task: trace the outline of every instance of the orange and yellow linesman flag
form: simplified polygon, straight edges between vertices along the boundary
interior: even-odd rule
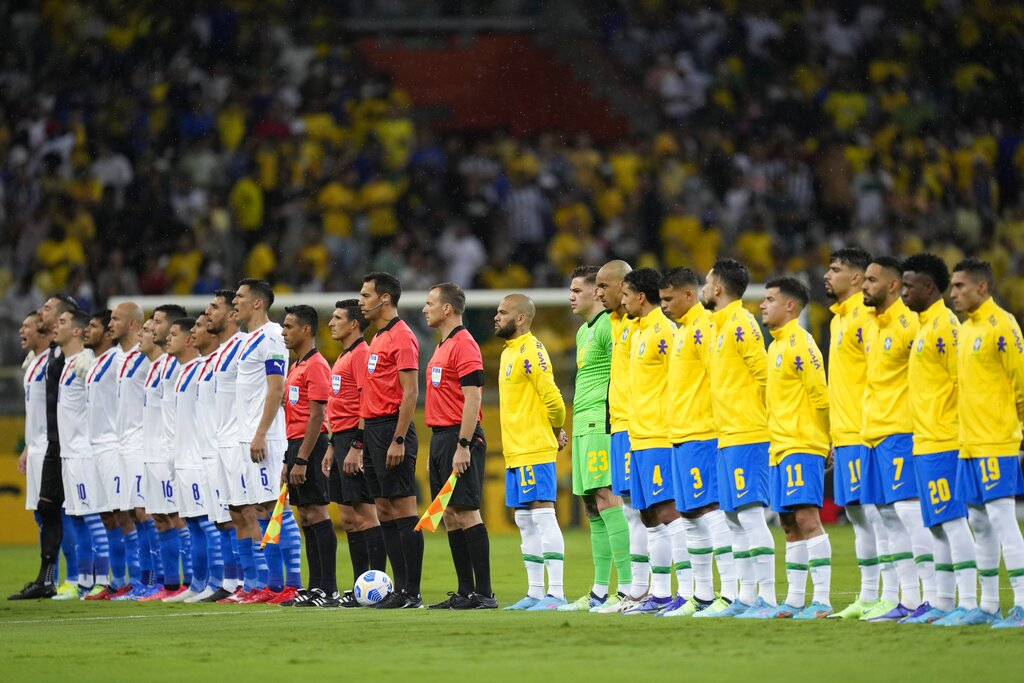
[[[287,504],[288,490],[287,482],[283,484],[268,526],[262,540],[260,547],[261,551],[268,543],[279,544],[284,509]]]
[[[458,477],[457,472],[453,469],[452,473],[435,498],[431,502],[415,527],[414,532],[423,529],[430,531],[436,531],[451,497]]]

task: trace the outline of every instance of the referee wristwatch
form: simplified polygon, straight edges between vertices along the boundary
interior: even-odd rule
[[[470,445],[470,440],[466,438],[462,437],[460,437],[458,443],[459,446],[464,448],[468,448]]]
[[[306,466],[310,463],[307,459],[303,458],[298,458],[298,457],[294,459],[294,465],[302,466]]]
[[[395,444],[402,445],[405,443],[405,439],[403,436],[399,435],[394,437],[393,441]]]

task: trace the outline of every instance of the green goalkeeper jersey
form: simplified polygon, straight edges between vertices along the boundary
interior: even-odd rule
[[[573,404],[573,436],[609,433],[608,393],[610,378],[612,343],[610,318],[607,310],[603,310],[589,321],[580,327],[576,335],[577,351],[577,371]]]

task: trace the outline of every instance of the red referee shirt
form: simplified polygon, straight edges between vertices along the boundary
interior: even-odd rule
[[[375,334],[369,346],[366,369],[367,373],[362,395],[360,416],[365,419],[397,415],[403,394],[398,377],[399,371],[410,370],[418,371],[418,341],[406,323],[396,317]]]
[[[286,438],[290,440],[303,439],[310,417],[310,401],[328,402],[330,394],[330,379],[331,369],[325,358],[315,348],[302,359],[290,367],[285,384],[285,402]],[[326,431],[326,420],[320,431]]]
[[[337,358],[332,369],[331,379],[331,390],[327,406],[327,416],[331,432],[336,433],[358,427],[361,395],[366,375],[366,366],[369,347],[364,339],[359,339]]]
[[[427,366],[425,412],[426,424],[431,427],[443,427],[461,424],[465,397],[462,390],[463,386],[482,386],[484,377],[481,351],[471,334],[462,326],[458,326],[437,346]],[[478,413],[477,420],[481,421],[482,415]]]

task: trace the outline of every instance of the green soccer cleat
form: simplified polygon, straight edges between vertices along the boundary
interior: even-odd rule
[[[859,598],[842,610],[832,614],[827,618],[836,619],[859,619],[878,604],[879,600],[871,601],[866,601]]]
[[[558,607],[556,611],[563,612],[589,612],[592,608],[602,606],[607,600],[607,596],[604,598],[599,598],[591,592],[583,596],[572,602]]]
[[[625,596],[621,593],[608,596],[605,602],[600,605],[588,609],[590,613],[607,613],[613,611],[618,611],[620,604]]]
[[[695,597],[691,597],[681,606],[675,609],[661,613],[659,616],[666,617],[692,617],[704,610],[708,609],[713,605],[715,601],[710,602],[699,600]]]
[[[863,613],[859,618],[862,621],[869,621],[884,616],[888,614],[900,606],[899,603],[884,599],[880,599],[868,610]]]
[[[70,583],[65,581],[57,588],[56,593],[52,598],[54,600],[64,601],[69,600],[77,600],[80,596],[79,590],[77,584]]]
[[[732,603],[729,599],[722,597],[718,597],[706,608],[695,613],[693,618],[712,618],[721,616],[723,612],[729,609]]]

